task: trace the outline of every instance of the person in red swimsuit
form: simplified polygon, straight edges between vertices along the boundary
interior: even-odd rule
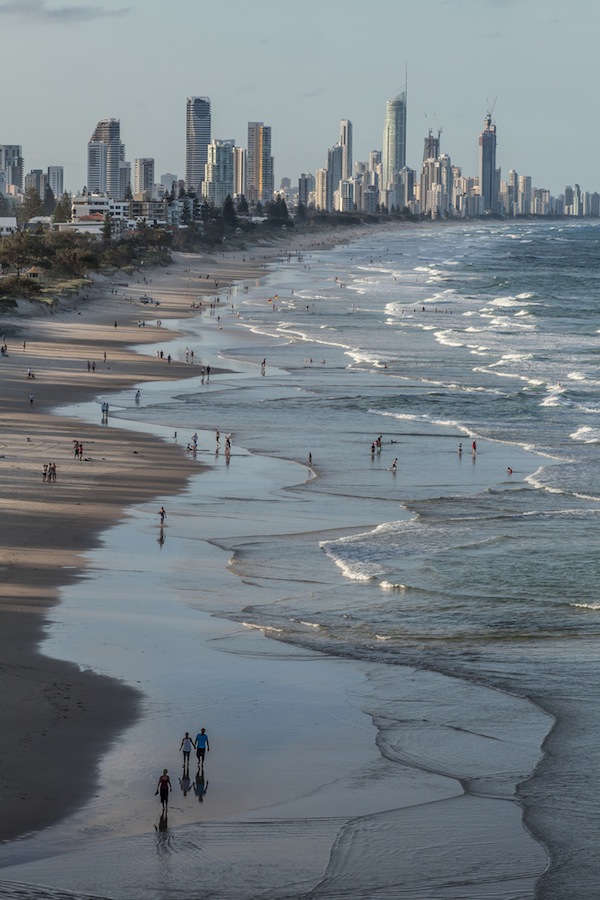
[[[163,808],[163,812],[165,812],[168,806],[168,802],[169,792],[172,788],[170,778],[168,774],[168,770],[164,768],[163,774],[159,777],[155,794],[160,794],[160,799]]]

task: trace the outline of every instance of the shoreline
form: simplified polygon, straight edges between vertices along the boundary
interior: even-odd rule
[[[253,247],[251,257],[239,250],[221,256],[176,254],[172,266],[132,277],[122,294],[138,301],[122,299],[109,282],[100,280],[82,296],[50,316],[8,316],[1,322],[9,354],[2,358],[4,424],[0,457],[0,506],[5,512],[0,528],[3,581],[0,591],[0,640],[7,726],[0,737],[1,795],[5,813],[0,830],[0,841],[9,841],[44,828],[79,808],[93,794],[100,758],[138,713],[141,695],[125,684],[43,655],[39,648],[47,626],[48,614],[59,600],[60,589],[86,575],[82,553],[97,546],[100,534],[133,504],[181,493],[198,467],[181,448],[151,434],[133,433],[114,424],[90,424],[54,414],[53,410],[154,380],[179,380],[199,373],[197,367],[173,360],[171,364],[138,354],[135,347],[153,340],[173,341],[176,333],[165,328],[137,324],[149,315],[181,320],[198,313],[191,305],[190,289],[206,303],[216,291],[213,274],[220,290],[237,281],[261,279],[270,263],[285,253],[329,248],[359,236],[354,228],[339,233],[290,237],[282,245]],[[42,464],[57,462],[57,483],[42,482]],[[143,306],[138,300],[146,293],[160,295],[160,307]],[[84,460],[73,459],[73,439],[84,443]],[[192,286],[188,267],[200,276]],[[95,362],[95,371],[87,370],[87,359]]]

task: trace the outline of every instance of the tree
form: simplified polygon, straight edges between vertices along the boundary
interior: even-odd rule
[[[56,205],[56,199],[53,191],[50,185],[46,183],[43,204],[43,215],[47,216],[51,216],[54,212]]]
[[[7,217],[11,216],[12,212],[12,208],[7,198],[0,192],[0,217]]]
[[[188,227],[192,219],[192,213],[191,209],[190,202],[187,198],[185,198],[183,204],[180,218],[181,224]]]
[[[233,200],[231,195],[227,195],[224,202],[223,209],[223,217],[225,224],[233,228],[237,226],[238,222]]]
[[[246,199],[244,195],[241,195],[238,200],[238,209],[239,213],[248,214],[249,210],[248,204]]]
[[[102,233],[103,242],[107,243],[111,241],[112,235],[112,224],[111,217],[107,212],[104,217]]]
[[[124,199],[129,202],[133,197],[133,195],[130,182],[128,183],[125,191],[125,195]]]
[[[17,217],[20,224],[26,223],[35,217],[43,215],[43,206],[42,201],[36,189],[32,187],[25,190],[24,199],[17,209]]]
[[[38,261],[40,254],[40,237],[27,231],[19,231],[5,238],[0,243],[0,265],[4,268],[13,268],[18,279],[23,269]]]
[[[65,192],[55,205],[53,216],[53,221],[56,223],[62,223],[70,221],[72,215],[71,202],[71,198],[69,194]]]
[[[300,200],[296,212],[296,216],[299,222],[305,222],[307,217],[306,208]]]

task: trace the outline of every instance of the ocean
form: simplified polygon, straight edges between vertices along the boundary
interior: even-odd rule
[[[497,758],[488,773],[453,759],[453,773],[471,799],[510,801],[543,860],[534,872],[506,869],[494,880],[489,859],[471,885],[430,880],[435,852],[400,885],[382,876],[377,890],[348,883],[339,840],[321,886],[286,887],[288,897],[539,898],[546,900],[590,900],[599,894],[595,825],[600,798],[595,776],[600,730],[600,615],[598,531],[600,511],[599,224],[561,222],[477,222],[411,226],[370,234],[335,249],[285,253],[267,278],[223,291],[216,307],[180,324],[186,332],[169,346],[178,359],[193,347],[196,359],[232,370],[206,382],[197,375],[176,385],[141,385],[141,404],[128,391],[111,397],[112,416],[127,427],[149,429],[186,445],[195,431],[199,435],[197,460],[209,466],[180,498],[164,498],[169,513],[167,538],[142,578],[166,583],[193,627],[194,615],[207,613],[305,651],[373,667],[373,683],[381,688],[396,666],[439,675],[477,696],[517,698],[522,716],[531,714],[540,741],[503,767]],[[136,540],[117,530],[93,556],[95,574],[127,576],[131,558],[150,533],[146,510],[138,510]],[[391,762],[409,763],[409,751],[395,752],[395,731],[411,717],[391,707],[397,687],[375,692],[363,705],[378,726],[380,752]],[[109,662],[63,627],[86,587],[65,589],[65,618],[49,636],[48,650],[112,673]],[[281,891],[263,886],[209,896],[283,897]],[[184,880],[174,893],[161,886],[153,897],[192,897]],[[386,868],[375,853],[371,868],[363,861],[372,885]],[[135,667],[126,669],[120,656],[115,675],[135,680]],[[511,729],[510,711],[498,712],[503,729]],[[536,884],[533,892],[518,881],[526,873]],[[99,402],[76,413],[95,416]],[[451,774],[441,761],[429,770]],[[226,434],[231,436],[231,455],[225,453]]]

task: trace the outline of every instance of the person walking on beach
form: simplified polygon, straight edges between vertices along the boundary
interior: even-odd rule
[[[201,728],[201,730],[197,735],[195,741],[196,751],[198,763],[198,769],[202,769],[204,764],[205,752],[210,750],[208,736],[206,733],[205,728]]]
[[[170,778],[168,774],[168,770],[165,768],[162,775],[159,777],[155,794],[155,796],[160,794],[160,799],[164,814],[168,807],[168,802],[169,792],[172,788]]]
[[[167,515],[164,506],[161,506],[161,507],[158,512],[161,526],[163,525]]]
[[[180,751],[183,751],[183,767],[184,771],[189,770],[189,760],[191,751],[195,746],[195,742],[191,738],[187,730],[182,740],[180,746]]]

